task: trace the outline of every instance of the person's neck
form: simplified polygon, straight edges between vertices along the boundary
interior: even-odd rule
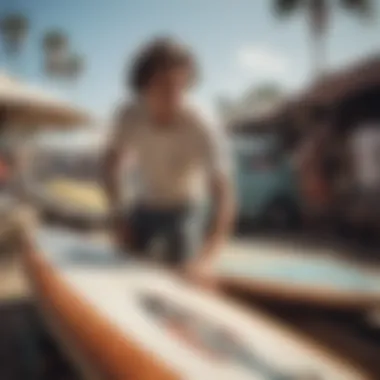
[[[178,118],[180,114],[180,110],[176,110],[172,112],[160,112],[150,111],[149,114],[149,118],[152,120],[153,124],[160,128],[167,129],[173,128],[177,123]]]
[[[176,113],[172,112],[168,113],[164,112],[165,113],[157,112],[152,112],[151,117],[155,124],[160,127],[167,128],[174,124],[176,117]]]
[[[176,109],[172,111],[165,111],[155,110],[150,107],[146,104],[142,103],[142,105],[145,109],[150,120],[155,126],[165,129],[172,128],[176,125],[179,118],[182,112],[183,107],[182,105]]]

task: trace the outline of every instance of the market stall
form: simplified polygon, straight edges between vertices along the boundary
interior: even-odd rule
[[[7,202],[8,207],[1,210],[3,215],[11,212],[19,205],[21,200],[26,200],[25,172],[27,171],[29,158],[28,152],[25,148],[25,141],[30,145],[31,140],[37,133],[46,130],[76,128],[80,126],[87,125],[92,122],[92,118],[87,112],[40,89],[40,88],[28,85],[5,74],[0,74],[0,137],[2,145],[9,151],[11,151],[13,158],[11,186],[0,196],[13,199]],[[8,219],[4,217],[3,220]]]
[[[304,143],[299,150],[305,150],[309,153],[303,156],[305,170],[301,173],[304,182],[308,183],[307,179],[319,177],[318,181],[313,182],[324,187],[326,220],[333,218],[339,226],[344,222],[345,226],[344,231],[350,225],[350,234],[363,229],[368,230],[380,224],[380,214],[375,200],[380,192],[380,185],[376,184],[377,170],[375,169],[378,152],[376,145],[378,131],[380,124],[380,57],[377,55],[326,76],[310,87],[292,102],[291,109],[293,117],[297,122],[298,130],[302,131]],[[306,197],[306,203],[310,201],[310,197]],[[367,187],[369,180],[371,184],[370,189]],[[367,234],[364,240],[370,239]]]

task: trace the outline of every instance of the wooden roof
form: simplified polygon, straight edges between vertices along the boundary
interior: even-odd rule
[[[305,106],[328,106],[333,105],[339,102],[347,96],[353,95],[366,89],[378,86],[380,91],[380,54],[378,54],[338,70],[327,75],[302,91],[296,96],[284,99],[283,103],[272,109],[271,111],[260,117],[252,118],[247,118],[234,125],[233,132],[238,132],[242,130],[247,130],[251,131],[258,127],[260,129],[265,129],[268,124],[275,123],[279,120],[285,120],[289,115],[292,120],[292,116],[304,113]]]
[[[310,87],[298,97],[296,103],[309,103],[321,105],[329,105],[339,101],[345,97],[370,87],[377,86],[380,88],[380,54],[378,54],[339,70],[327,75]]]

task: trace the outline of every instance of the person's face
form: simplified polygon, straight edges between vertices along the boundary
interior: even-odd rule
[[[152,79],[144,95],[148,106],[153,113],[165,117],[165,116],[169,117],[174,114],[181,104],[184,98],[189,85],[189,70],[186,68],[174,68],[156,74]]]

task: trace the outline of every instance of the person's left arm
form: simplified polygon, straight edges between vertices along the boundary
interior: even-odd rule
[[[205,128],[203,139],[203,155],[209,187],[209,196],[212,202],[212,221],[209,232],[203,246],[200,256],[200,260],[209,262],[218,253],[229,237],[232,231],[235,219],[235,195],[232,177],[232,166],[231,153],[227,136],[224,129],[216,127]]]

